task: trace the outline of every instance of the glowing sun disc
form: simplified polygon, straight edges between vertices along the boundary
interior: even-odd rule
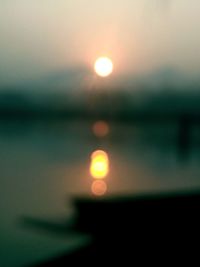
[[[105,77],[111,74],[113,70],[113,64],[111,60],[109,58],[105,57],[101,57],[97,59],[94,66],[95,71],[99,76],[104,77]]]

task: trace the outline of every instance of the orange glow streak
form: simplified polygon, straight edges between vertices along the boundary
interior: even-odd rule
[[[95,181],[92,183],[91,190],[93,194],[97,196],[101,196],[105,194],[107,190],[107,185],[104,181],[100,180],[101,181]]]
[[[109,171],[109,161],[107,153],[101,150],[96,150],[98,151],[93,152],[91,156],[90,171],[92,177],[96,179],[102,179],[106,177]]]
[[[96,135],[94,136],[100,137],[104,137],[109,134],[109,127],[108,123],[107,123],[104,121],[98,121],[96,122],[95,122],[92,128],[93,132]]]

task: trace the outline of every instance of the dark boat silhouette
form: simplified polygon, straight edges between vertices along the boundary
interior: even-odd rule
[[[162,262],[184,262],[187,258],[195,256],[195,252],[197,248],[196,243],[199,240],[200,224],[199,214],[200,210],[200,191],[195,192],[186,192],[167,194],[148,195],[135,197],[95,198],[82,197],[74,199],[74,203],[77,213],[76,222],[71,231],[86,233],[91,235],[92,239],[91,243],[83,248],[70,254],[62,255],[56,258],[42,263],[36,266],[73,266],[80,263],[89,266],[100,266],[109,264],[113,265],[120,264],[126,265],[130,263],[139,266],[142,264],[153,264],[158,263],[162,265]]]

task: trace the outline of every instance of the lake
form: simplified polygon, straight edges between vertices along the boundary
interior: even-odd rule
[[[107,186],[106,196],[127,195],[187,190],[191,191],[200,189],[200,125],[194,124],[191,129],[188,143],[183,149],[179,143],[179,125],[174,122],[152,123],[141,123],[137,122],[130,124],[109,122],[109,134],[103,138],[96,137],[92,131],[93,121],[37,120],[33,121],[23,120],[18,121],[10,120],[0,120],[0,200],[1,217],[0,226],[0,265],[5,267],[9,266],[14,267],[32,264],[59,254],[63,252],[74,250],[89,241],[88,237],[76,234],[65,235],[43,231],[26,227],[21,223],[21,218],[28,217],[37,218],[60,223],[72,220],[76,213],[73,207],[73,200],[76,196],[85,195],[92,196],[91,187],[93,180],[89,172],[90,156],[92,152],[98,149],[103,149],[108,153],[110,161],[110,170],[108,175],[105,179]]]

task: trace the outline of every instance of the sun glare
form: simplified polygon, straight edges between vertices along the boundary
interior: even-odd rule
[[[113,69],[113,64],[111,60],[112,59],[110,59],[106,57],[101,57],[97,59],[94,66],[95,71],[98,75],[102,77],[106,77],[110,75],[112,73]]]

